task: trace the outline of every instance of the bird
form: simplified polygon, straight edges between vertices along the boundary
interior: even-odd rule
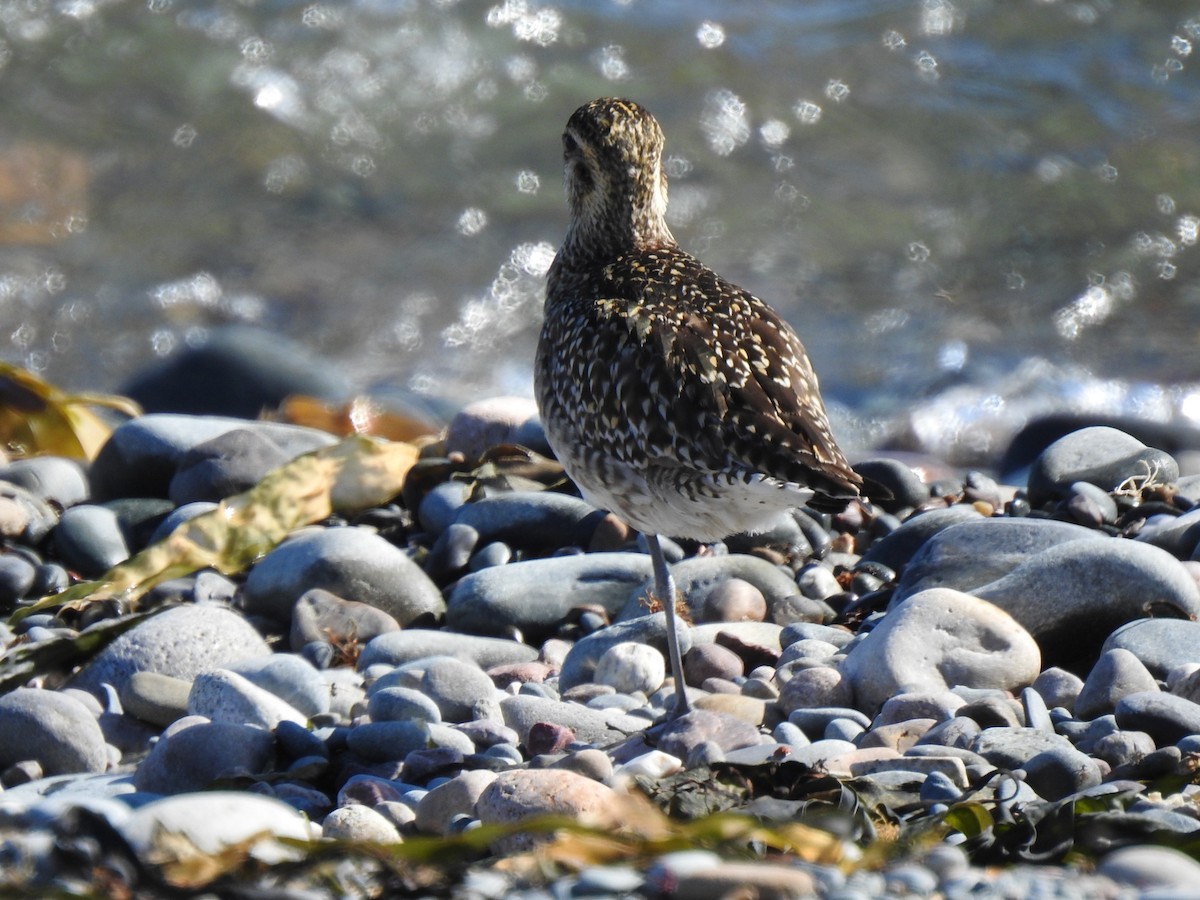
[[[543,319],[534,362],[535,397],[548,444],[582,496],[594,506],[612,512],[642,534],[652,562],[654,594],[664,610],[675,701],[667,714],[670,720],[690,712],[676,627],[675,586],[659,536],[709,542],[768,528],[782,511],[804,505],[835,513],[860,496],[863,483],[835,442],[809,357],[794,330],[767,303],[722,277],[679,246],[666,223],[667,181],[663,166],[664,132],[652,113],[633,100],[605,97],[580,106],[570,117],[562,137],[568,222],[564,238],[548,271]]]

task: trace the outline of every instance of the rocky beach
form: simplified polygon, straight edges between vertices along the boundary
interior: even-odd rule
[[[460,409],[445,431],[410,444],[335,435],[307,426],[218,416],[145,414],[117,425],[90,465],[51,455],[12,459],[0,471],[0,598],[8,617],[0,666],[0,888],[6,895],[326,897],[422,896],[491,897],[1193,897],[1200,882],[1195,771],[1200,739],[1200,477],[1174,456],[1112,426],[1081,427],[1042,448],[1020,485],[903,454],[865,455],[856,466],[892,496],[832,517],[801,508],[767,532],[712,545],[670,544],[692,713],[665,720],[676,686],[666,677],[664,617],[649,594],[649,557],[623,522],[579,499],[550,456],[529,400],[493,397]]]

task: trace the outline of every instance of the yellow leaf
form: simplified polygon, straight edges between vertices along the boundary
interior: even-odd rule
[[[132,612],[139,598],[159,583],[209,567],[229,575],[242,571],[297,529],[326,518],[334,512],[354,512],[381,504],[398,494],[407,473],[418,457],[416,447],[356,435],[329,447],[300,456],[268,474],[252,489],[224,500],[212,511],[183,523],[167,537],[110,570],[97,581],[81,583],[13,613],[13,623],[36,611],[58,606],[79,610],[92,602],[116,598],[124,601]]]
[[[141,411],[137,404],[123,397],[88,393],[68,394],[28,371],[0,361],[0,441],[22,455],[50,454],[92,461],[112,432],[110,426],[89,408],[97,406],[109,408],[131,417],[139,415]]]

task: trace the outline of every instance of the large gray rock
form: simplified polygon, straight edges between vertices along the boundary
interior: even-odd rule
[[[435,619],[446,610],[440,591],[419,566],[397,547],[366,528],[340,527],[305,530],[285,540],[252,568],[244,585],[244,599],[247,612],[290,623],[294,605],[311,588],[321,588],[345,599],[366,603],[387,613],[404,627],[420,619]]]
[[[522,743],[528,742],[530,729],[538,723],[549,722],[570,729],[579,741],[600,746],[614,743],[631,734],[643,731],[648,724],[646,719],[627,715],[617,710],[593,709],[573,702],[559,701],[525,694],[504,698],[500,703],[506,725],[516,731]]]
[[[1092,668],[1075,702],[1074,711],[1078,718],[1088,720],[1113,712],[1119,700],[1128,694],[1159,690],[1154,678],[1138,658],[1123,648],[1114,648],[1104,652]]]
[[[1034,555],[1004,577],[975,589],[971,593],[1005,610],[1037,639],[1047,665],[1058,665],[1073,671],[1087,670],[1099,655],[1101,646],[1115,628],[1146,615],[1147,608],[1186,618],[1200,616],[1200,589],[1185,567],[1168,553],[1156,547],[1127,540],[1111,539],[1104,541],[1068,541]]]
[[[633,592],[651,575],[650,557],[642,553],[593,553],[518,562],[489,568],[464,576],[456,585],[448,600],[447,626],[463,632],[487,635],[503,635],[516,628],[527,637],[548,635],[575,607],[597,605],[615,615]]]
[[[551,491],[513,491],[490,496],[464,505],[458,509],[454,522],[472,527],[478,533],[480,546],[498,539],[514,546],[556,548],[564,546],[578,546],[586,548],[590,543],[597,526],[608,514],[579,498]]]
[[[224,669],[217,669],[197,676],[189,693],[187,710],[190,715],[207,717],[212,722],[254,726],[271,731],[281,722],[287,721],[303,726],[307,721],[305,716],[276,695],[256,685],[237,673]]]
[[[1074,482],[1087,482],[1111,492],[1129,479],[1152,478],[1159,483],[1172,483],[1178,479],[1179,469],[1175,460],[1166,452],[1148,447],[1135,437],[1117,429],[1106,426],[1093,426],[1078,430],[1059,439],[1047,447],[1036,460],[1030,472],[1028,486],[1030,501],[1035,506],[1066,495]]]
[[[1102,653],[1118,648],[1127,650],[1140,660],[1155,678],[1165,679],[1169,671],[1177,666],[1192,663],[1200,663],[1200,622],[1171,618],[1155,618],[1135,620],[1113,631],[1103,644]]]
[[[971,505],[957,504],[949,507],[932,509],[906,519],[900,527],[873,544],[863,556],[863,562],[876,562],[886,565],[896,571],[901,571],[909,562],[924,543],[940,531],[963,522],[979,520],[983,518]]]
[[[219,779],[265,772],[271,767],[274,755],[275,740],[271,732],[251,725],[211,722],[200,716],[190,716],[177,721],[167,728],[134,774],[134,783],[138,790],[162,794],[175,794],[203,790]]]
[[[1014,690],[1030,684],[1041,670],[1041,657],[1036,643],[1026,630],[1008,614],[989,603],[957,591],[941,588],[916,594],[888,613],[870,634],[852,646],[841,668],[853,687],[858,709],[871,716],[891,697],[904,692],[938,691],[957,686]]]
[[[36,760],[45,776],[84,772],[95,773],[104,771],[107,763],[107,750],[103,733],[95,717],[82,702],[66,694],[41,689],[20,688],[0,697],[0,770],[21,761]]]
[[[190,681],[199,673],[249,658],[269,656],[272,652],[265,640],[242,616],[222,606],[197,604],[172,608],[150,618],[117,638],[100,652],[71,680],[70,685],[100,695],[103,683],[111,684],[121,695],[126,689],[130,678],[137,672],[154,672]]]
[[[1147,732],[1159,746],[1175,743],[1185,736],[1200,734],[1200,704],[1165,692],[1157,691],[1128,694],[1117,703],[1115,714],[1117,723],[1123,730]]]

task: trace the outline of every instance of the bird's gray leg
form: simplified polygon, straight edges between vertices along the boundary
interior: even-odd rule
[[[671,719],[690,712],[690,706],[687,696],[678,637],[676,630],[675,597],[675,585],[668,566],[663,555],[657,535],[648,533],[644,535],[652,561],[656,595],[663,608],[666,618],[668,650],[672,674],[675,682],[676,700],[673,710],[668,714]]]

